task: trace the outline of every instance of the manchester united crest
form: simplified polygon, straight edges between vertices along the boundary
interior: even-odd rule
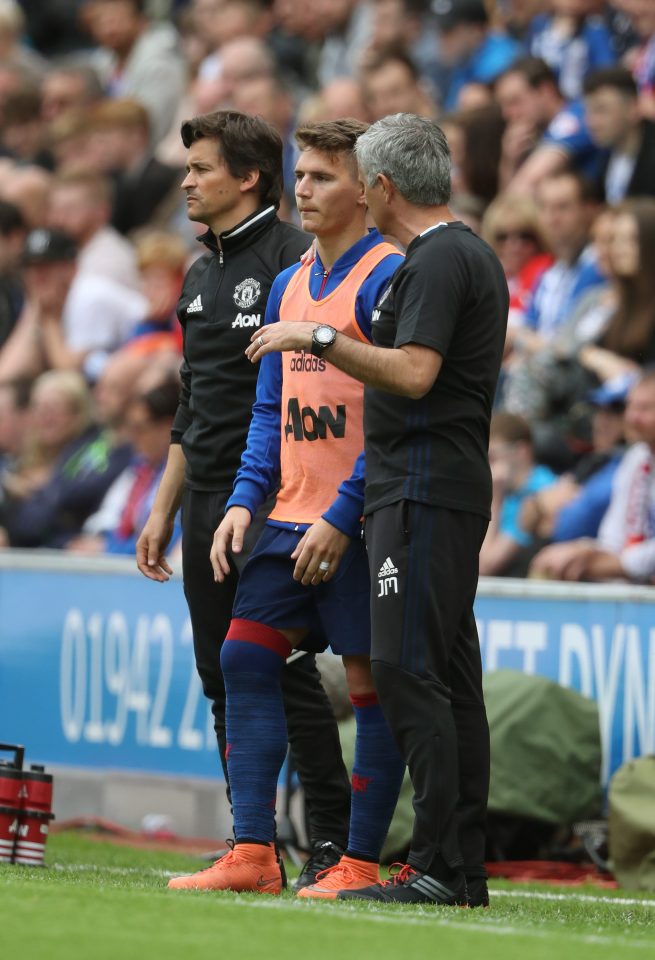
[[[261,292],[261,285],[259,281],[253,278],[246,278],[237,285],[234,290],[233,299],[236,305],[243,309],[251,308],[259,299]]]

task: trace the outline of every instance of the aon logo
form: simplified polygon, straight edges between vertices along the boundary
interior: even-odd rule
[[[285,425],[285,439],[289,440],[290,434],[295,441],[326,439],[329,430],[333,437],[340,439],[345,437],[346,423],[346,404],[338,404],[334,413],[327,404],[320,406],[316,412],[310,405],[301,408],[297,398],[290,398],[288,402],[287,419]]]
[[[257,327],[260,325],[261,319],[261,314],[244,314],[239,312],[232,324],[232,328]]]

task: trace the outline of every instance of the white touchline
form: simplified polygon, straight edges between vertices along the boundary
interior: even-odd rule
[[[592,944],[652,950],[652,941],[627,941],[619,938],[565,931],[535,930],[497,922],[492,913],[480,910],[474,913],[482,922],[478,925],[451,918],[440,912],[436,914],[433,907],[419,907],[417,914],[412,915],[391,913],[376,905],[365,911],[344,903],[337,908],[313,900],[263,898],[259,901],[240,899],[238,893],[223,901],[226,907],[235,906],[245,908],[277,910],[285,912],[304,910],[349,920],[363,920],[375,923],[428,927],[437,924],[477,934],[491,933],[501,936],[521,936],[542,939],[556,937]],[[611,896],[604,897],[577,893],[551,893],[543,891],[526,891],[496,890],[492,887],[490,893],[492,902],[496,897],[521,898],[546,901],[568,901],[625,906],[640,906],[655,907],[655,901]],[[54,864],[53,869],[62,872],[91,872],[125,876],[137,874],[159,877],[163,879],[179,875],[179,871],[132,867],[101,867],[91,864],[62,865]],[[203,890],[202,895],[208,896],[212,893]]]
[[[490,895],[492,900],[498,897],[519,898],[549,901],[574,901],[599,904],[605,904],[609,903],[624,906],[636,906],[655,907],[655,900],[613,896],[608,890],[608,896],[602,896],[590,894],[582,894],[574,891],[562,893],[543,891],[495,889],[491,886]],[[101,872],[118,875],[145,874],[167,878],[180,875],[180,871],[165,870],[145,867],[104,867],[93,864],[63,864],[55,863],[52,868],[58,871]]]
[[[524,898],[557,901],[569,901],[574,900],[581,902],[601,904],[610,903],[626,906],[644,906],[655,907],[655,900],[619,897],[609,895],[605,897],[574,892],[568,893],[551,893],[546,891],[508,890],[497,890],[492,888],[490,892],[492,900],[497,897]]]

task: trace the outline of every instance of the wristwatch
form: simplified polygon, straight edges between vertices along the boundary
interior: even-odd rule
[[[312,333],[312,337],[311,354],[317,357],[321,357],[324,351],[336,341],[337,330],[331,326],[322,324],[315,327]]]

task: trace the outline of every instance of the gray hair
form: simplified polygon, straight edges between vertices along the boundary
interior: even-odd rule
[[[359,138],[355,146],[355,154],[362,174],[368,186],[372,187],[380,173],[385,174],[408,202],[423,206],[440,206],[448,203],[451,193],[450,152],[445,135],[436,123],[426,118],[406,113],[400,113],[382,118],[373,124]]]

